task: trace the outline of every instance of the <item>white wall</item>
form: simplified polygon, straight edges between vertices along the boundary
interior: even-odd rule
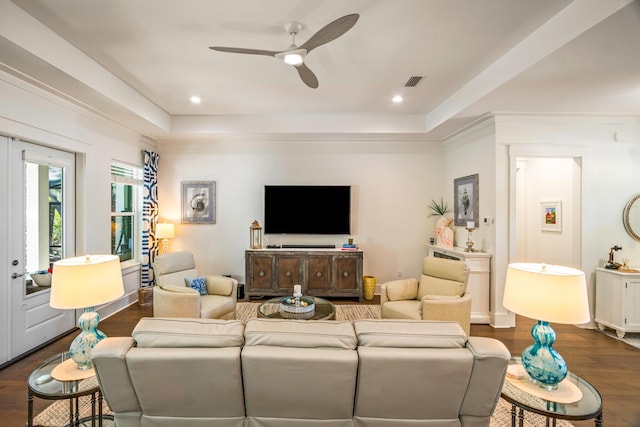
[[[422,259],[427,253],[425,245],[435,226],[435,218],[429,218],[428,204],[431,199],[441,197],[443,158],[441,145],[416,142],[318,141],[235,141],[229,142],[207,141],[159,141],[159,186],[160,218],[176,224],[176,238],[172,240],[170,250],[190,250],[194,252],[199,270],[204,273],[231,274],[243,283],[245,274],[244,253],[249,244],[249,226],[255,218],[263,225],[263,189],[266,184],[284,185],[319,184],[352,186],[352,236],[364,253],[364,274],[376,276],[378,284],[396,278],[399,272],[403,277],[419,277]],[[180,182],[187,180],[215,180],[217,187],[217,221],[215,225],[180,224]],[[265,243],[343,244],[347,237],[297,236],[270,236]]]
[[[527,262],[552,264],[580,268],[580,256],[574,257],[573,249],[574,231],[573,227],[575,206],[573,191],[574,160],[570,158],[526,158],[519,161],[520,166],[518,171],[519,179],[523,179],[522,188],[516,196],[523,199],[520,210],[516,213],[517,219],[518,234],[521,239],[517,243],[517,257],[510,262]],[[542,210],[541,203],[547,201],[561,201],[561,214],[560,218],[561,226],[561,231],[548,231],[542,230]],[[578,216],[580,206],[577,200]]]
[[[445,142],[444,196],[449,206],[453,206],[454,190],[454,180],[468,175],[478,174],[479,220],[473,233],[474,248],[491,254],[491,265],[489,305],[492,316],[496,306],[501,305],[501,295],[495,291],[501,286],[496,280],[496,260],[503,256],[504,247],[496,244],[497,225],[505,222],[506,218],[498,217],[496,210],[496,200],[506,197],[501,181],[497,180],[498,172],[495,160],[495,130],[493,120],[486,120],[473,128]],[[467,231],[462,227],[455,227],[455,246],[464,247],[468,236]],[[453,209],[449,215],[453,218]]]
[[[76,153],[77,165],[76,217],[77,221],[76,238],[76,253],[110,253],[110,166],[112,159],[141,166],[141,148],[154,149],[154,144],[134,132],[19,80],[10,75],[0,72],[0,134],[30,142]],[[8,161],[6,152],[11,141],[0,138],[0,219],[6,219],[0,222],[0,255],[2,259],[0,270],[0,311],[3,317],[0,323],[0,363],[7,360],[8,349],[7,330],[9,323],[9,292],[10,280],[5,266],[9,265],[8,231],[11,224],[7,224],[9,192],[7,185]],[[126,294],[119,300],[98,309],[103,317],[129,305],[137,299],[137,292],[140,282],[139,266],[124,270]]]
[[[515,191],[515,173],[509,167],[517,162],[508,153],[516,153],[517,157],[536,156],[581,158],[582,186],[580,267],[586,274],[592,314],[594,306],[595,268],[605,264],[611,246],[620,245],[624,249],[616,254],[616,259],[630,258],[632,266],[640,265],[640,243],[632,239],[625,231],[622,222],[622,212],[627,201],[640,190],[637,177],[640,160],[640,119],[620,117],[585,117],[499,116],[495,118],[496,128],[496,168],[498,172],[496,190],[496,216],[508,218],[516,212],[510,212],[510,201]],[[500,302],[502,298],[502,287],[508,262],[514,255],[510,246],[510,224],[496,221],[496,246],[505,248],[505,253],[496,258],[496,268],[494,272],[496,288],[492,289]],[[500,304],[496,306],[495,321],[496,326],[509,326],[509,318],[513,319]],[[615,141],[616,132],[623,132],[631,138],[626,141]],[[503,192],[509,196],[504,199],[500,196]]]

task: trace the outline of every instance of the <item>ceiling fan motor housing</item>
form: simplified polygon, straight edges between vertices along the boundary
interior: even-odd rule
[[[292,21],[285,23],[284,28],[288,35],[289,34],[293,34],[295,35],[299,33],[302,29],[302,24],[299,22],[295,21]]]

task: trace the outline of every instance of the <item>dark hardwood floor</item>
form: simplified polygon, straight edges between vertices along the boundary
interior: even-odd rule
[[[604,427],[640,427],[640,350],[616,340],[594,330],[587,330],[567,325],[554,325],[557,336],[557,341],[554,347],[563,355],[571,371],[583,377],[594,385],[602,394],[604,405]],[[70,334],[0,371],[0,425],[10,427],[24,426],[26,422],[27,404],[26,396],[27,392],[26,380],[30,372],[48,357],[67,350],[77,331]],[[471,335],[491,337],[501,340],[515,356],[531,343],[530,329],[535,322],[526,318],[518,317],[516,328],[502,329],[495,329],[488,325],[471,325]],[[152,307],[132,306],[100,322],[100,329],[109,336],[129,336],[138,320],[142,317],[152,315]],[[34,414],[38,413],[53,402],[34,398]],[[593,426],[594,421],[574,421],[576,427]],[[333,301],[339,304],[355,304],[354,300],[342,299]],[[372,301],[364,301],[368,304],[378,303],[378,296]]]

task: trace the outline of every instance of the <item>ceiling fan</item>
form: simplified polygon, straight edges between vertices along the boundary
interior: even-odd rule
[[[210,49],[223,52],[249,54],[272,56],[281,59],[286,63],[295,67],[303,82],[308,86],[312,88],[317,88],[319,83],[317,78],[313,72],[308,68],[304,62],[306,55],[314,49],[336,39],[345,33],[355,25],[359,18],[359,14],[349,14],[337,19],[323,27],[304,43],[300,46],[295,45],[295,36],[301,31],[302,25],[298,22],[293,21],[285,24],[285,29],[292,37],[292,44],[286,49],[282,51],[274,51],[255,49],[211,46]]]

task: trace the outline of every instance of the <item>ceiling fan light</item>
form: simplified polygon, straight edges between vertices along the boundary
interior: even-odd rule
[[[284,61],[286,64],[293,65],[298,65],[302,64],[304,60],[303,56],[297,53],[289,53],[284,56]]]
[[[300,49],[293,45],[291,45],[289,50],[282,52],[276,53],[274,56],[280,59],[284,62],[289,65],[297,66],[301,65],[304,61],[307,53],[306,49]]]

